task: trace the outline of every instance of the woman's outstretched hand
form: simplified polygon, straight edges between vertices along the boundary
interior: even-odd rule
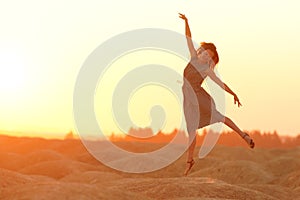
[[[184,14],[179,13],[179,17],[184,20],[187,21],[188,20]]]
[[[240,102],[238,97],[236,96],[238,95],[234,95],[234,104],[238,103],[238,107],[242,106],[242,104]]]

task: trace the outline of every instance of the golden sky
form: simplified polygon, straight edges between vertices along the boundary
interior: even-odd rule
[[[184,23],[178,16],[178,12],[185,13],[189,20],[193,38],[197,42],[206,41],[215,43],[219,52],[220,60],[218,71],[221,75],[222,79],[239,97],[243,106],[238,109],[233,103],[233,98],[227,93],[226,100],[226,114],[242,128],[248,130],[277,131],[282,135],[295,135],[300,133],[299,115],[300,111],[300,99],[299,86],[300,62],[299,58],[300,48],[300,15],[299,11],[300,3],[296,0],[263,0],[242,1],[234,0],[225,1],[219,0],[204,1],[198,0],[172,0],[160,1],[156,0],[148,1],[140,0],[118,1],[114,0],[104,1],[39,1],[29,0],[27,1],[6,1],[1,3],[0,10],[0,22],[1,26],[0,37],[0,130],[6,130],[40,134],[47,133],[47,137],[66,133],[74,128],[72,104],[74,87],[77,75],[83,63],[89,54],[99,45],[113,36],[131,30],[141,28],[160,28],[167,29],[184,34]],[[173,98],[166,97],[168,103],[165,104],[168,112],[167,119],[164,129],[169,132],[178,121],[178,106]],[[133,119],[142,126],[146,126],[149,121],[149,116],[144,116],[137,112],[134,107],[130,107]],[[148,59],[141,64],[150,63],[152,58],[156,64],[161,64],[166,57],[160,61],[155,53],[144,52]],[[119,132],[112,119],[107,115],[105,131]],[[186,64],[183,60],[179,60],[173,56],[171,61],[179,72],[183,70]],[[135,104],[143,108],[143,104],[139,105],[138,100],[146,97],[144,93],[136,94]],[[147,92],[155,94],[154,88],[146,88]],[[159,94],[165,94],[161,90],[157,87]],[[96,113],[100,118],[104,113]],[[142,113],[148,112],[143,109]]]

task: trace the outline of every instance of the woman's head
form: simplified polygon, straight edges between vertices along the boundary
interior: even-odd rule
[[[212,43],[210,43],[202,42],[200,46],[197,51],[197,55],[200,56],[206,60],[210,61],[211,58],[213,62],[213,68],[217,63],[218,65],[219,60],[218,51],[217,53],[216,46]]]

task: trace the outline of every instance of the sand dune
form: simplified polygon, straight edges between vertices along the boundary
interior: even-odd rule
[[[12,153],[8,152],[9,153],[4,152],[3,154],[1,151],[0,156],[0,168],[12,170],[17,170],[23,167],[21,163],[24,159],[23,156],[20,155],[16,153]]]
[[[292,172],[287,174],[284,176],[278,179],[278,181],[281,185],[292,188],[296,188],[300,189],[300,170],[298,167],[298,170]]]
[[[108,199],[167,199],[186,200],[203,199],[207,200],[228,199],[271,200],[300,199],[300,148],[284,149],[256,149],[252,150],[245,147],[234,147],[216,146],[210,154],[203,159],[196,159],[196,163],[188,177],[182,177],[186,159],[185,155],[170,165],[158,171],[142,174],[123,173],[109,168],[98,161],[88,153],[78,140],[52,140],[8,137],[1,141],[0,166],[0,200],[31,199],[43,199],[47,200],[58,199],[81,199],[85,200]],[[143,143],[145,151],[153,149],[151,144]],[[140,151],[141,145],[137,145]]]
[[[279,157],[275,157],[271,160],[266,162],[265,167],[275,175],[280,176],[282,176],[294,171],[300,169],[300,157],[297,158],[299,159],[294,159],[298,157],[292,157],[283,156]]]
[[[26,164],[27,165],[31,165],[39,163],[44,161],[61,160],[65,158],[62,154],[57,152],[53,150],[51,150],[45,149],[47,150],[43,150],[35,151],[30,153],[25,156]]]
[[[127,200],[138,199],[143,199],[147,200],[148,198],[142,195],[120,190],[115,190],[108,188],[99,187],[95,185],[86,184],[82,183],[76,183],[54,182],[50,182],[48,183],[32,183],[20,186],[14,186],[2,191],[1,198],[2,200],[25,199],[35,200],[46,199],[74,199],[87,200],[110,199],[123,199]]]
[[[259,191],[248,189],[248,188],[230,184],[216,179],[200,177],[186,177],[184,178],[157,178],[153,179],[149,178],[145,179],[123,179],[119,181],[120,185],[125,189],[133,192],[146,194],[148,196],[157,199],[173,199],[190,197],[199,198],[216,198],[239,199],[270,199],[277,199]],[[115,186],[114,188],[121,187],[119,186]]]
[[[95,170],[98,168],[97,167],[87,164],[76,161],[68,160],[59,160],[55,161],[47,161],[36,164],[26,167],[19,171],[22,173],[32,175],[30,174],[37,175],[42,175],[58,179],[63,177],[72,173],[78,173],[88,171]]]
[[[29,176],[12,171],[3,169],[0,169],[0,185],[1,189],[9,188],[12,186],[17,186],[24,185],[32,183],[41,183],[48,182],[54,180],[54,179],[44,176]]]
[[[61,181],[70,182],[74,182],[92,184],[97,184],[99,183],[107,185],[108,183],[113,181],[118,180],[122,178],[122,176],[118,175],[118,174],[106,172],[98,171],[85,171],[87,172],[80,173],[76,173],[68,175],[62,178]]]
[[[274,176],[263,168],[262,166],[254,162],[250,161],[241,160],[237,160],[235,161],[223,161],[208,168],[202,169],[203,170],[200,169],[193,173],[191,173],[191,176],[196,177],[202,176],[203,177],[207,176],[228,182],[228,183],[237,184],[247,183],[250,184],[255,184],[268,183],[274,179]]]
[[[293,195],[291,194],[296,194],[295,192],[288,188],[277,185],[267,184],[240,184],[239,186],[248,188],[249,189],[262,192],[263,193],[281,200],[282,199],[289,199],[293,198]],[[299,195],[295,195],[295,200],[296,198]]]

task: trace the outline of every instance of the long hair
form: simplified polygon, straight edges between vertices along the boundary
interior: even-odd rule
[[[206,50],[210,50],[214,53],[214,57],[213,55],[212,59],[214,63],[214,64],[213,68],[217,63],[218,65],[219,59],[218,53],[216,47],[213,43],[209,43],[203,42],[199,44],[201,45],[200,46],[197,50],[197,54],[201,54],[201,53]]]

